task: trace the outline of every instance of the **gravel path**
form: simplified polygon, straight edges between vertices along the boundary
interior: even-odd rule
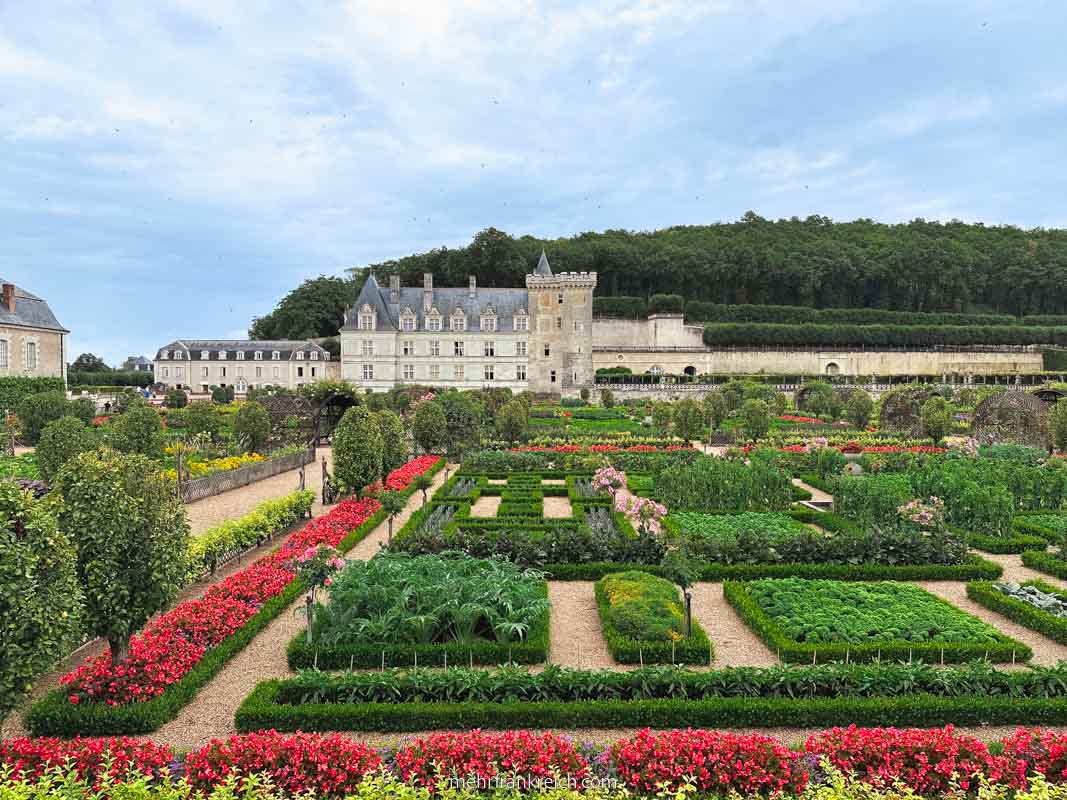
[[[1012,554],[994,554],[978,551],[979,555],[985,559],[999,564],[1004,571],[1001,580],[1019,583],[1031,580],[1040,580],[1055,586],[1067,588],[1067,584],[1062,580],[1030,568],[1024,565],[1020,555]]]
[[[569,498],[565,497],[555,497],[552,496],[543,498],[543,514],[545,518],[564,518],[569,519],[573,517],[573,510]]]
[[[388,522],[384,521],[346,555],[347,560],[368,560],[376,554],[386,542],[388,537]],[[394,533],[398,532],[406,522],[423,504],[421,492],[417,491],[411,497],[404,509],[396,518],[393,529]],[[445,470],[441,469],[433,477],[431,488],[427,491],[427,496],[432,499],[433,495],[446,481]],[[454,472],[454,465],[449,472]]]
[[[747,666],[770,666],[778,663],[777,657],[741,619],[726,600],[720,583],[696,583],[693,589],[692,611],[694,619],[699,622],[714,644],[715,652],[714,667]]]
[[[502,502],[502,496],[481,496],[472,504],[471,509],[470,516],[477,518],[491,518],[496,516],[498,509]]]
[[[238,518],[250,512],[261,502],[282,496],[296,490],[299,485],[299,470],[296,469],[208,498],[186,505],[186,511],[194,537],[225,521]],[[319,448],[316,453],[316,461],[306,466],[306,487],[316,493],[316,500],[312,512],[314,516],[321,513],[322,461],[324,457],[332,471],[332,448]]]
[[[550,617],[550,662],[567,667],[587,669],[613,669],[620,670],[630,668],[615,663],[609,651],[603,635],[592,582],[576,581],[549,581]]]
[[[989,610],[968,598],[966,594],[966,583],[958,581],[932,581],[928,582],[917,582],[917,585],[949,602],[954,606],[988,623],[1001,632],[1031,647],[1034,653],[1031,663],[1038,665],[1053,665],[1061,660],[1067,659],[1067,647],[1010,620],[999,613]]]
[[[833,496],[824,491],[809,485],[798,478],[792,478],[792,484],[811,493],[811,502],[822,503],[833,503]]]

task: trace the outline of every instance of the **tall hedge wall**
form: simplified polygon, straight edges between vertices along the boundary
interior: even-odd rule
[[[24,397],[42,392],[58,390],[65,390],[63,378],[11,376],[12,377],[0,377],[0,411],[5,409],[13,410]]]
[[[890,325],[834,325],[738,323],[706,324],[703,336],[704,343],[710,347],[730,345],[771,346],[806,345],[815,346],[926,346],[947,345],[966,346],[989,345],[1067,344],[1067,327]]]

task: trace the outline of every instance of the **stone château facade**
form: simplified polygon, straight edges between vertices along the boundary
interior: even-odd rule
[[[67,337],[69,333],[59,322],[45,300],[7,281],[0,279],[0,376],[49,377],[67,379]]]
[[[383,391],[403,383],[466,389],[500,387],[546,394],[559,394],[593,384],[592,331],[592,300],[597,278],[596,273],[553,273],[544,251],[533,273],[526,276],[526,288],[479,288],[473,275],[467,288],[434,288],[432,274],[425,274],[422,287],[400,287],[400,276],[391,276],[388,288],[380,285],[373,275],[368,278],[341,331],[342,378],[362,388]]]

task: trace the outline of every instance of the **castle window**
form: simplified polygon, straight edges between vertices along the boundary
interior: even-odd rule
[[[484,380],[491,381],[495,379],[495,374],[494,367],[491,363],[484,366]]]
[[[450,320],[450,327],[452,331],[463,331],[467,330],[467,320],[462,311],[457,309],[457,312],[453,314]]]
[[[164,350],[161,353],[161,360],[165,360],[169,359],[170,351]]]
[[[440,315],[435,315],[426,318],[426,327],[428,331],[441,331],[442,327],[442,321]]]
[[[413,340],[404,340],[402,343],[402,354],[405,356],[413,356],[415,353],[415,344]]]
[[[358,318],[358,330],[373,330],[375,327],[376,315],[373,308],[369,304],[365,304],[360,311]]]
[[[262,360],[263,352],[258,350],[254,352],[254,360]]]
[[[361,345],[361,353],[363,357],[373,357],[374,353],[374,340],[362,340]]]
[[[556,319],[556,329],[558,330],[562,330],[562,317],[557,316]]]
[[[280,360],[280,351],[272,351],[272,360]]]
[[[454,341],[454,356],[460,357],[464,356],[464,341]]]
[[[525,357],[527,354],[527,341],[517,341],[516,344],[516,355]]]
[[[245,352],[243,351],[237,351],[236,355],[236,359],[239,360],[245,360]]]
[[[483,344],[483,355],[486,357],[495,357],[495,341],[485,341]]]
[[[175,350],[173,356],[174,360],[178,360],[182,359],[182,352],[183,351]]]
[[[558,295],[558,304],[563,304],[564,302],[564,296],[563,292],[559,292]]]
[[[362,367],[362,377],[364,381],[370,381],[374,380],[374,364],[363,364]]]
[[[429,351],[430,356],[437,357],[441,356],[440,347],[440,340],[431,340],[430,343]]]
[[[312,351],[310,354],[310,359],[313,360],[318,360],[319,354],[317,351]]]
[[[210,358],[210,354],[208,350],[202,350],[201,353],[201,360],[209,360]]]
[[[555,382],[556,384],[556,371],[551,369],[550,374],[550,382],[554,384]]]
[[[514,317],[514,329],[517,331],[528,331],[528,318],[524,315],[518,315]]]
[[[548,358],[551,354],[551,347],[549,343],[544,343],[544,357]]]
[[[429,378],[433,380],[440,380],[440,364],[431,364],[429,367]]]
[[[304,360],[304,355],[305,357],[304,351],[297,351],[295,355],[296,359],[299,360]]]
[[[412,364],[404,364],[403,367],[403,380],[408,381],[413,381],[415,378],[415,366]]]
[[[516,380],[523,381],[527,380],[526,369],[526,365],[516,365]]]
[[[495,316],[483,316],[481,319],[481,328],[483,331],[492,332],[496,331],[497,327],[497,321]]]
[[[226,360],[227,358],[227,351],[225,350],[220,350],[218,354],[219,361],[220,360]]]
[[[455,365],[453,372],[454,376],[454,380],[459,381],[465,381],[465,367],[462,365]]]

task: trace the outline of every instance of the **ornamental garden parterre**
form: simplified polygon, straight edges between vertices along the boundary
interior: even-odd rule
[[[496,415],[490,399],[421,392],[398,414],[356,406],[336,431],[330,488],[341,498],[307,521],[315,495],[296,491],[183,542],[168,597],[196,580],[208,587],[194,599],[164,602],[133,632],[121,659],[107,649],[58,676],[58,685],[20,708],[27,735],[0,744],[0,787],[33,785],[50,797],[65,783],[112,794],[133,789],[205,796],[244,786],[263,798],[309,792],[325,797],[436,793],[483,794],[494,775],[541,781],[569,781],[555,792],[594,795],[718,794],[815,796],[865,794],[1067,796],[1067,648],[1067,553],[1067,462],[1056,454],[1024,447],[880,432],[877,416],[858,425],[787,407],[765,426],[739,405],[717,427],[738,431],[736,445],[710,454],[690,442],[713,434],[715,410],[696,403],[704,428],[690,436],[687,407],[657,410],[522,405],[517,414]],[[154,738],[258,636],[283,653],[289,671],[264,674],[234,705],[231,725],[191,749]],[[19,489],[0,497],[36,537],[67,537],[78,464],[99,457],[92,449],[74,455],[57,473],[54,490],[37,499]],[[43,576],[48,559],[22,527],[9,526],[9,539]],[[216,572],[242,552],[267,545],[266,553],[215,580]],[[300,609],[302,622],[275,643],[276,621]],[[63,578],[87,594],[84,563]],[[490,427],[495,415],[513,422],[525,414],[522,431]],[[799,728],[797,735],[763,736],[760,728]],[[34,675],[24,669],[12,689],[18,695]],[[152,481],[172,481],[163,469],[145,467]],[[816,490],[832,496],[832,507],[811,502]],[[359,558],[344,555],[368,538]]]

